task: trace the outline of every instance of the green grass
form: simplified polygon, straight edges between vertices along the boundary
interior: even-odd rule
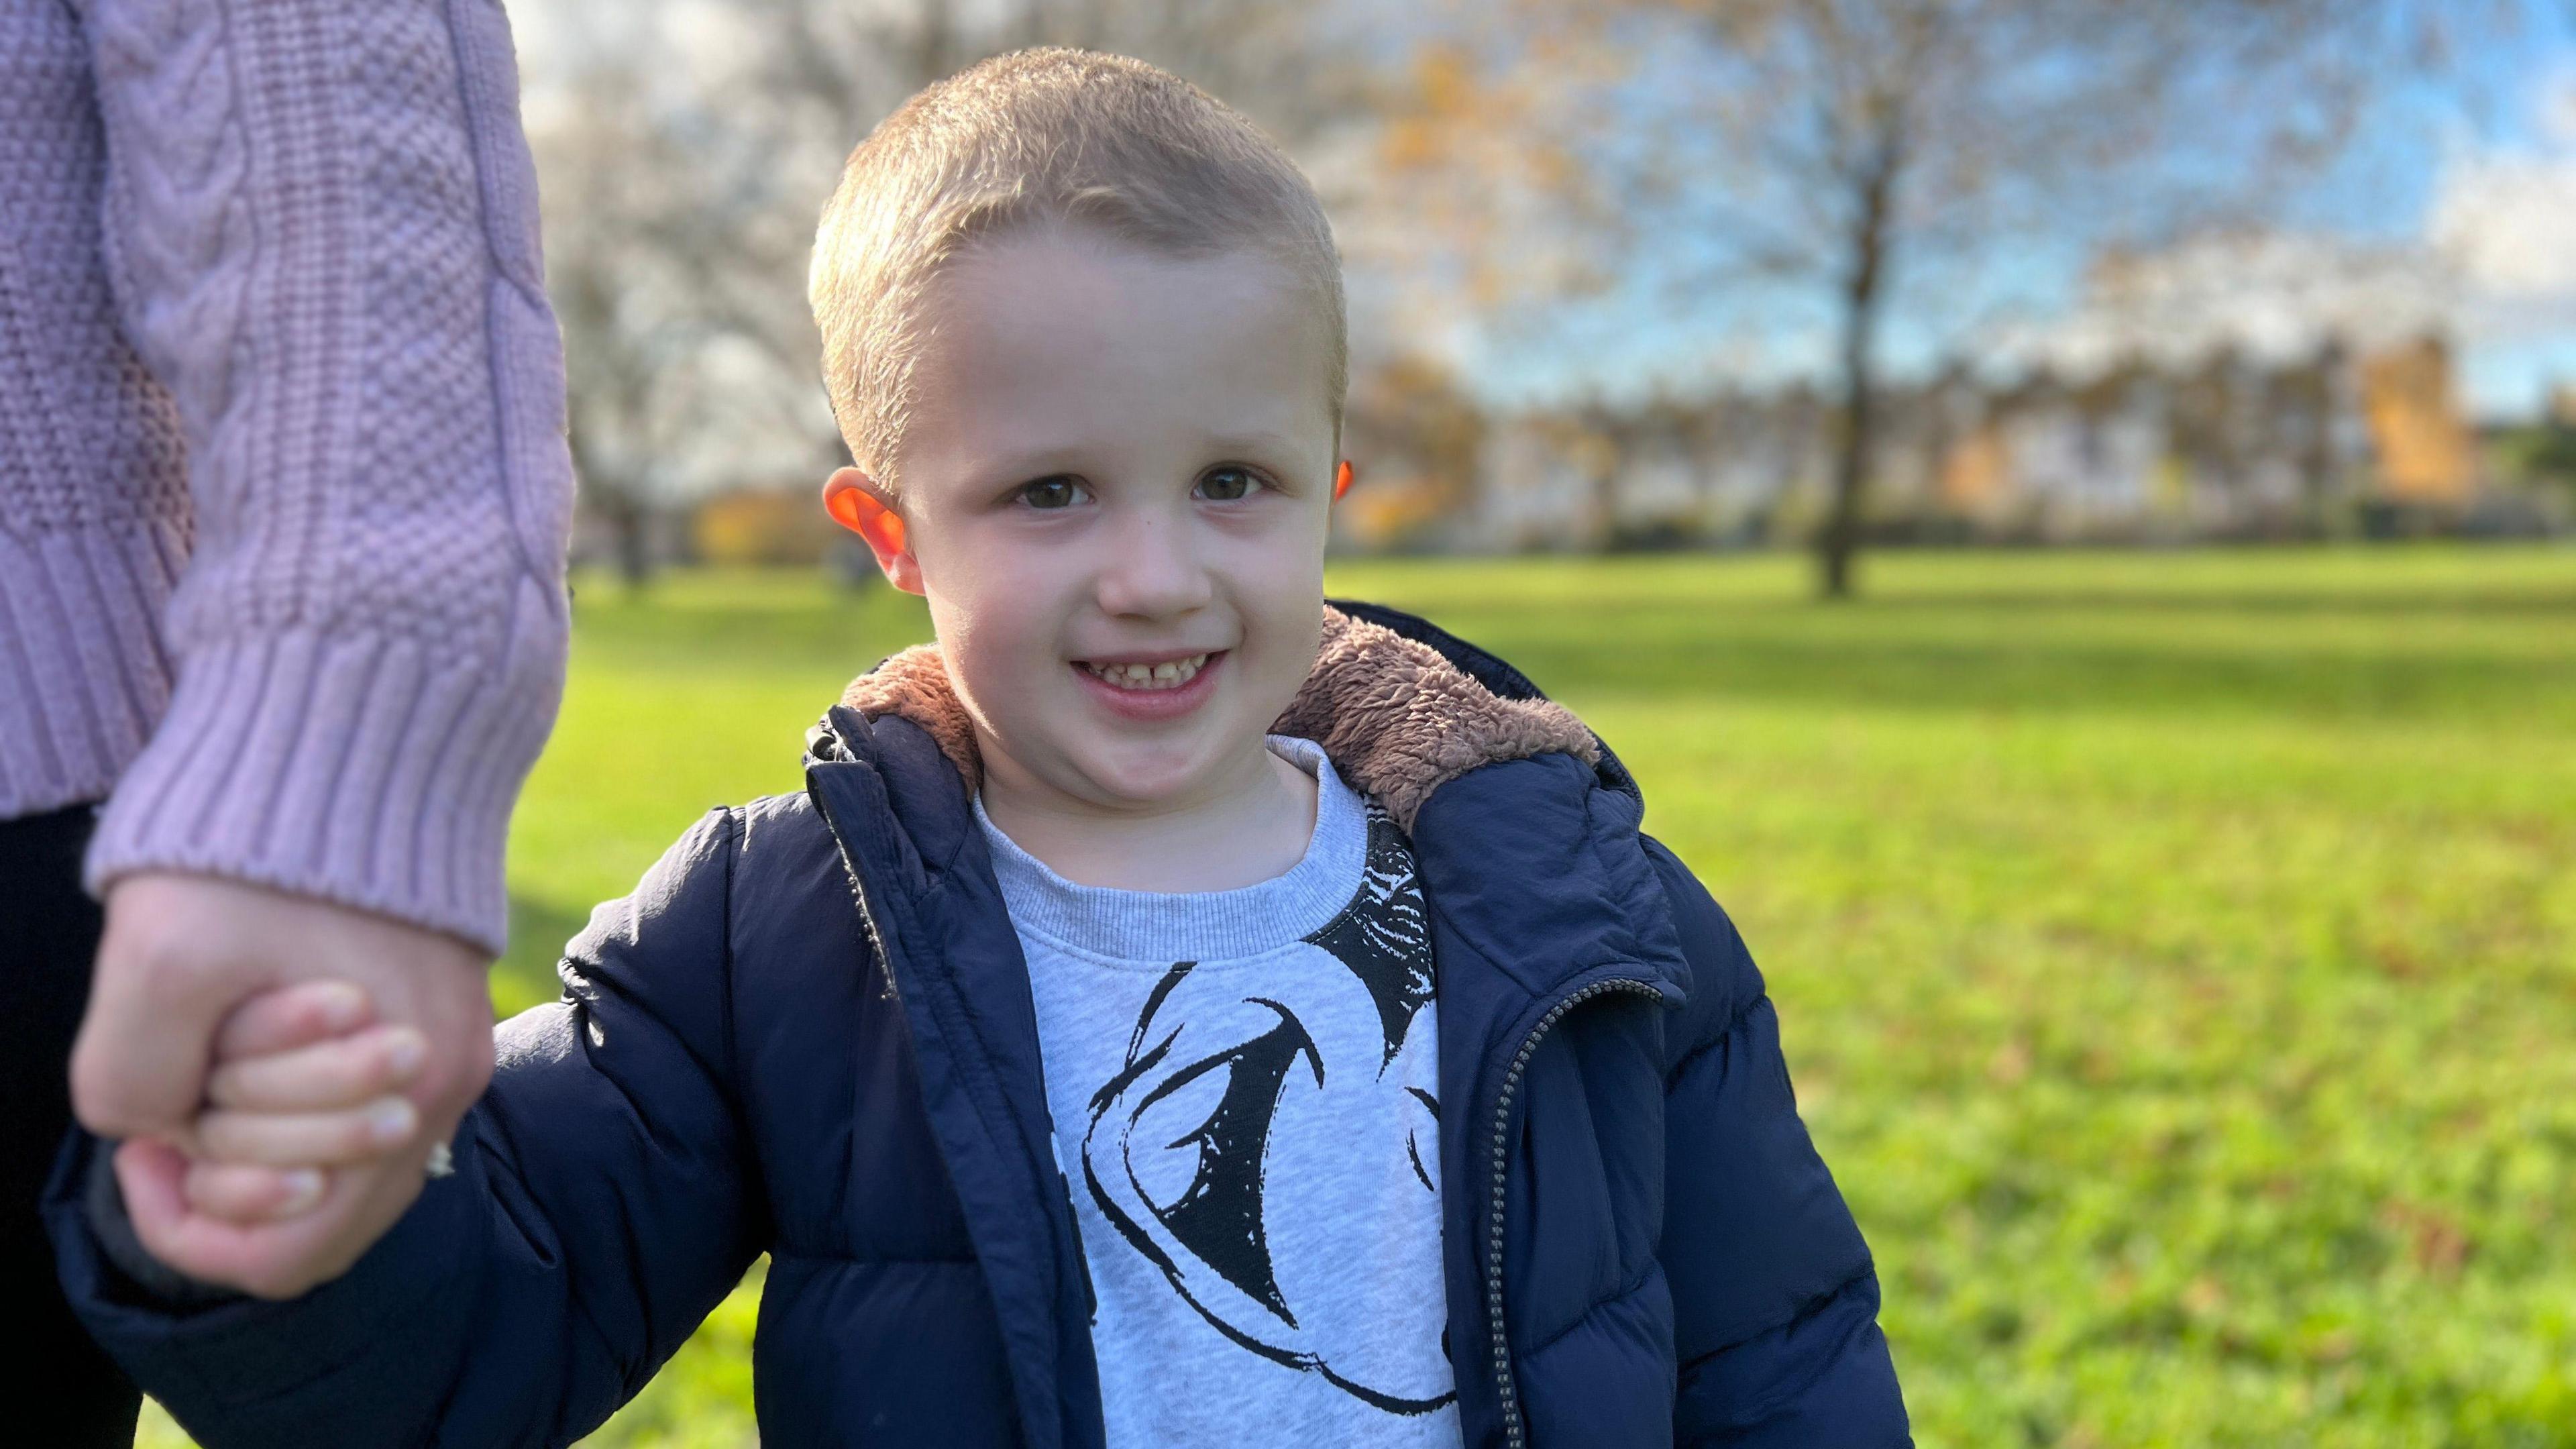
[[[1889,1334],[1924,1446],[2576,1445],[2576,550],[1913,555],[1873,559],[1859,604],[1819,606],[1792,558],[1348,563],[1332,588],[1417,609],[1512,659],[1596,726],[1642,779],[1650,820],[1726,902],[1767,970],[1807,1118],[1880,1259]],[[849,674],[926,632],[918,605],[882,591],[853,598],[799,577],[674,577],[642,601],[586,585],[563,727],[532,780],[513,843],[519,938],[497,981],[507,1007],[544,998],[558,943],[708,805],[796,787],[799,735]],[[750,1288],[594,1444],[749,1445]]]

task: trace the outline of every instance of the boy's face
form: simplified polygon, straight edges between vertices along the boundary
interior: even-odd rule
[[[1002,236],[955,260],[928,296],[914,410],[901,444],[901,546],[877,552],[896,585],[926,595],[950,672],[978,729],[993,784],[1113,811],[1184,806],[1260,780],[1263,734],[1309,672],[1320,637],[1323,557],[1337,442],[1326,396],[1328,336],[1312,296],[1283,265],[1254,252],[1176,259],[1056,227]],[[879,493],[852,469],[826,487]]]

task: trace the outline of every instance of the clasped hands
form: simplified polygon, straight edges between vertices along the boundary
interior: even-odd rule
[[[359,910],[205,875],[154,872],[121,877],[110,887],[91,997],[71,1062],[74,1111],[92,1133],[121,1141],[113,1165],[137,1239],[155,1258],[189,1277],[268,1299],[292,1298],[344,1272],[403,1214],[423,1187],[425,1164],[489,1081],[493,1062],[487,957],[463,940]]]

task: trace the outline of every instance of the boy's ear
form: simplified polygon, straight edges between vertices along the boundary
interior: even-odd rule
[[[1355,471],[1352,462],[1345,457],[1339,463],[1336,471],[1332,494],[1333,500],[1337,502],[1348,492],[1355,482]]]
[[[822,500],[829,516],[865,541],[889,582],[898,589],[918,596],[924,592],[918,562],[909,548],[904,520],[886,491],[856,467],[843,467],[828,477],[823,487]]]

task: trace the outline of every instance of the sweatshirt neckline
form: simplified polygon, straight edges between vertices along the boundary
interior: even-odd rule
[[[1313,775],[1317,782],[1316,821],[1306,849],[1297,863],[1280,876],[1235,889],[1205,892],[1157,892],[1077,885],[1021,848],[989,820],[978,792],[973,803],[1007,905],[1017,928],[1096,957],[1166,968],[1177,960],[1208,962],[1258,955],[1295,942],[1329,924],[1356,890],[1365,862],[1367,820],[1365,799],[1340,779],[1319,744],[1303,738],[1273,735],[1266,740],[1271,750]]]

